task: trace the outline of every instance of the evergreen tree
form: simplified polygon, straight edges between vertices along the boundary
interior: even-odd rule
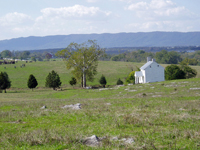
[[[38,84],[38,83],[35,77],[31,74],[29,77],[27,84],[30,89],[32,89],[33,92],[33,88],[35,88]]]
[[[99,81],[99,82],[105,89],[105,86],[107,83],[106,79],[104,75],[102,75]]]
[[[5,90],[5,94],[6,93],[6,89],[10,88],[11,86],[11,82],[9,78],[7,73],[5,72],[1,72],[0,75],[0,90]]]
[[[60,87],[60,86],[62,82],[61,83],[60,78],[58,74],[53,70],[52,69],[52,73],[51,71],[46,78],[45,86],[48,87],[53,88],[54,91],[56,89],[54,88]]]
[[[69,82],[71,86],[76,85],[77,81],[75,77],[72,77],[70,81]]]
[[[119,78],[117,82],[117,85],[123,85],[123,81]]]

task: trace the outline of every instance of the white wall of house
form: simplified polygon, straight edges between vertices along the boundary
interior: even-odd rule
[[[157,63],[156,62],[152,62],[152,64],[148,66],[145,70],[145,75],[144,73],[145,79],[146,79],[144,83],[152,82],[156,82],[165,81],[164,71],[164,67],[163,67]]]

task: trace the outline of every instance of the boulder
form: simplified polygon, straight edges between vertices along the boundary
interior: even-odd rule
[[[75,110],[77,110],[81,109],[81,105],[82,104],[78,103],[76,104],[72,105],[74,104],[68,105],[66,105],[60,108],[71,108]]]
[[[88,146],[94,147],[99,146],[101,145],[101,141],[96,135],[92,135],[94,136],[88,137],[83,141],[83,145],[84,144]]]

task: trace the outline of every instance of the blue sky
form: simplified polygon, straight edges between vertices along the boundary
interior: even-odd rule
[[[59,35],[79,34],[102,33],[136,32],[166,31],[177,31],[181,32],[200,31],[200,0],[123,0],[19,0],[15,1],[11,0],[2,1],[0,3],[0,40],[15,38],[19,37],[36,36]]]

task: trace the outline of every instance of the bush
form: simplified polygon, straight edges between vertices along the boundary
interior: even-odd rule
[[[51,71],[46,78],[46,81],[45,86],[48,87],[53,88],[54,91],[56,89],[54,88],[60,87],[62,82],[61,83],[60,78],[58,74],[53,70],[52,69],[52,73]]]
[[[70,81],[69,82],[69,83],[71,86],[76,85],[77,81],[75,77],[72,77]]]
[[[99,81],[99,82],[105,89],[105,86],[107,83],[106,79],[104,75],[102,75]]]
[[[123,81],[119,78],[117,82],[117,85],[123,85]]]
[[[185,79],[185,75],[186,75],[184,71],[180,69],[182,68],[178,67],[180,66],[174,65],[173,64],[168,66],[165,68],[165,79],[168,80],[183,79]]]
[[[128,76],[126,79],[126,83],[130,83],[135,84],[135,71],[132,71]]]
[[[32,89],[33,92],[33,88],[35,88],[38,84],[38,83],[35,77],[31,74],[29,77],[27,84],[30,89]]]

